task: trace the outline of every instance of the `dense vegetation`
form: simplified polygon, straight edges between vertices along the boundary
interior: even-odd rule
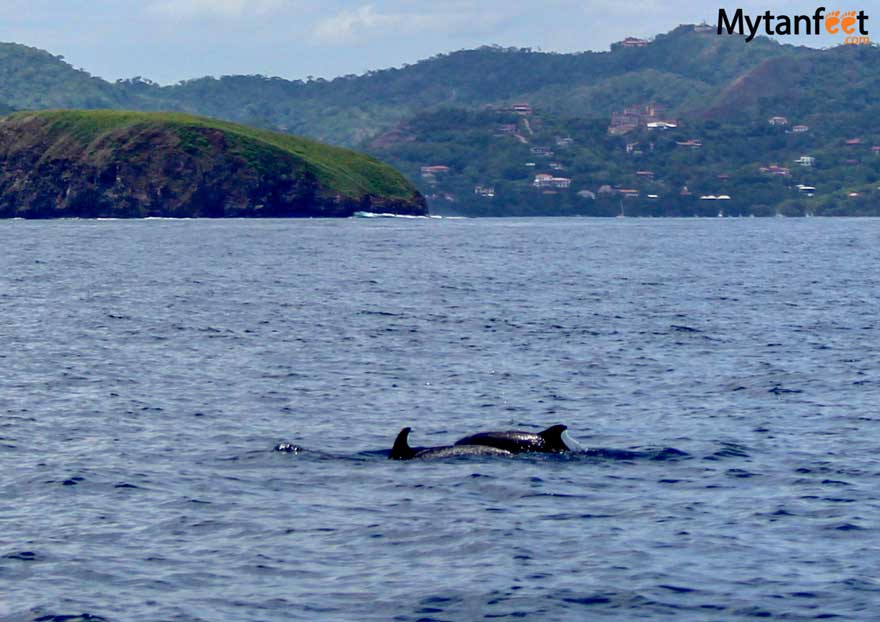
[[[606,116],[619,107],[621,96],[637,101],[657,101],[677,112],[703,107],[727,83],[770,58],[784,57],[813,58],[818,52],[759,38],[746,46],[740,38],[694,35],[688,26],[658,37],[649,48],[566,54],[545,53],[523,48],[486,47],[440,55],[413,65],[336,78],[292,81],[258,75],[205,77],[163,87],[140,77],[111,84],[91,77],[46,52],[14,44],[0,44],[0,102],[18,109],[59,108],[120,108],[185,111],[313,137],[331,143],[353,146],[422,110],[452,106],[470,108],[524,99],[549,111],[580,116]]]
[[[800,213],[831,214],[877,214],[877,154],[880,75],[880,50],[875,46],[843,46],[825,51],[784,45],[763,37],[746,44],[741,36],[720,36],[684,25],[642,47],[613,46],[608,53],[553,54],[518,48],[487,47],[442,55],[408,66],[327,80],[290,81],[258,75],[205,77],[163,87],[141,78],[108,83],[92,77],[45,52],[12,44],[0,44],[0,110],[69,107],[185,111],[365,149],[404,171],[432,200],[431,209],[469,214],[565,213],[618,214]],[[662,132],[640,126],[618,136],[608,133],[611,116],[629,106],[652,103],[664,107],[663,117],[676,120],[679,127]],[[573,179],[569,189],[538,190],[532,187],[535,174],[546,173]],[[450,172],[422,179],[421,166],[448,165]],[[509,107],[525,101],[535,109],[531,115],[513,115]],[[473,194],[477,184],[495,188],[495,198]],[[701,195],[731,196],[723,205],[699,200]],[[771,164],[790,169],[789,174],[760,172]],[[813,168],[794,164],[802,155],[816,158]],[[786,116],[789,125],[772,127],[768,118]],[[625,197],[614,189],[638,189],[639,198]],[[552,157],[535,156],[535,146],[555,151]],[[517,125],[515,134],[498,132],[501,125]],[[700,141],[701,147],[678,146],[691,138]],[[808,125],[809,132],[793,133],[793,125]],[[844,143],[860,137],[858,146]],[[615,192],[598,193],[606,185]],[[626,146],[639,143],[629,154]]]
[[[843,134],[834,126],[810,125],[808,132],[793,132],[797,119],[784,126],[771,126],[766,117],[748,124],[699,119],[681,122],[678,128],[665,130],[640,128],[618,137],[608,134],[608,120],[562,118],[536,110],[528,119],[503,111],[467,111],[448,109],[417,116],[401,128],[374,140],[373,151],[416,180],[435,212],[474,215],[575,215],[714,216],[721,212],[727,215],[880,215],[880,154],[873,147],[880,145],[880,126],[863,126],[857,134]],[[534,188],[534,178],[541,173],[572,179],[570,189]],[[422,176],[420,169],[427,164],[448,166],[450,171]],[[480,186],[494,188],[494,197],[480,196],[473,191]],[[499,133],[498,127],[517,125],[517,134]],[[814,158],[813,166],[799,165],[802,155]],[[866,111],[866,119],[880,115],[879,106]],[[695,139],[700,146],[680,145]],[[731,197],[724,200],[703,198],[720,196]],[[859,144],[846,144],[856,137]]]
[[[180,113],[154,113],[113,110],[17,112],[0,121],[0,216],[46,217],[67,216],[93,217],[194,216],[349,216],[356,211],[373,209],[411,214],[425,213],[424,200],[396,170],[366,155],[300,138]]]
[[[91,76],[84,71],[74,69],[59,56],[54,56],[45,51],[13,43],[2,43],[0,47],[0,107],[4,112],[13,109],[80,108],[117,108],[128,104],[126,92],[103,80]]]

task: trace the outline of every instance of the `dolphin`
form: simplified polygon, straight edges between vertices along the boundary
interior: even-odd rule
[[[396,460],[427,459],[436,459],[463,456],[512,456],[513,452],[500,448],[484,445],[464,445],[429,447],[410,447],[408,443],[408,436],[411,431],[411,427],[406,427],[401,430],[396,439],[389,455],[389,459]]]
[[[562,453],[572,450],[562,438],[562,434],[567,430],[567,426],[560,424],[552,426],[541,432],[537,433],[518,431],[492,431],[475,434],[461,439],[455,443],[455,447],[466,446],[482,446],[500,449],[512,453],[536,452],[551,453]]]
[[[281,442],[274,447],[273,451],[285,453],[299,453],[303,451],[303,448],[299,446],[289,442]]]

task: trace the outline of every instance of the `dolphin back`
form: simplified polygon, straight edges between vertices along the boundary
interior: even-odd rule
[[[454,444],[458,446],[478,445],[492,447],[515,453],[537,452],[552,453],[564,452],[569,450],[562,438],[562,434],[567,430],[567,426],[559,424],[551,427],[539,433],[519,431],[494,431],[478,433],[461,439]]]
[[[411,431],[411,427],[405,427],[400,431],[388,456],[391,460],[410,460],[415,459],[420,460],[449,458],[463,456],[512,456],[513,452],[498,448],[482,445],[449,446],[429,447],[409,447],[408,438]]]
[[[513,455],[513,452],[489,446],[475,445],[465,445],[457,446],[445,446],[425,448],[416,452],[412,459],[418,460],[451,458],[465,456],[502,456],[509,457]]]
[[[411,427],[401,429],[389,454],[389,459],[398,460],[441,458],[460,456],[509,456],[515,454],[532,452],[549,453],[561,453],[571,450],[563,439],[563,434],[567,429],[566,425],[556,424],[539,433],[520,431],[492,431],[478,433],[461,439],[451,446],[429,447],[411,447],[408,442]]]

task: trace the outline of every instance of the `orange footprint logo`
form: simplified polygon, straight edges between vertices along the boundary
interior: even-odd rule
[[[843,31],[847,34],[855,34],[856,11],[847,11],[844,15],[841,21]]]
[[[825,26],[828,33],[833,34],[837,34],[839,31],[838,26],[840,23],[840,11],[831,11],[827,16],[825,22]]]

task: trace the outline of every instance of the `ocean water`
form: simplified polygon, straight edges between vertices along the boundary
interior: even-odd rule
[[[599,220],[589,219],[479,220],[356,219],[340,221],[0,221],[0,621],[92,621],[609,620],[876,620],[880,609],[880,422],[880,221],[815,219]],[[482,429],[539,429],[561,422],[587,451],[573,455],[396,462],[384,458],[399,428],[413,426],[412,444],[441,445]],[[303,448],[294,454],[272,451],[284,440]]]

